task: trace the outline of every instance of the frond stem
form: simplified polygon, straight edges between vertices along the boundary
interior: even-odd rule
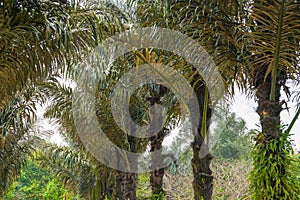
[[[289,126],[287,130],[285,131],[288,133],[290,133],[291,130],[294,125],[300,114],[300,107],[299,107],[296,113]]]
[[[278,63],[279,59],[280,47],[281,36],[283,20],[284,8],[285,0],[282,0],[281,3],[280,8],[280,12],[278,28],[276,39],[276,45],[274,61],[274,65],[272,69],[272,80],[271,85],[270,100],[273,101],[275,100],[275,96],[276,86],[277,79]]]
[[[206,139],[207,141],[207,118],[208,102],[208,88],[209,87],[205,86],[204,102],[203,108],[202,119],[201,134],[201,135],[203,138],[203,140],[207,142]]]

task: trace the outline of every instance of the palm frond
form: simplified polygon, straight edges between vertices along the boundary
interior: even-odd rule
[[[259,81],[264,82],[267,78],[272,76],[275,80],[280,76],[286,76],[291,79],[295,79],[299,73],[300,27],[299,19],[300,15],[297,11],[299,8],[299,4],[295,1],[290,0],[286,1],[272,1],[272,3],[267,1],[254,1],[253,5],[253,11],[250,16],[248,26],[253,27],[251,32],[246,33],[247,39],[251,45],[249,49],[251,53],[249,54],[248,59],[250,62],[252,71],[257,72],[252,75],[256,77],[257,73],[263,74],[265,80],[256,80]],[[253,86],[257,86],[255,82]]]
[[[91,192],[91,191],[94,186],[97,176],[94,165],[89,161],[84,153],[75,149],[65,146],[60,147],[52,144],[45,143],[36,155],[36,159],[40,162],[42,166],[46,167],[52,170],[53,174],[57,176],[62,182],[64,186],[75,193],[79,193],[83,197],[88,198],[87,194]],[[81,186],[87,186],[89,187],[84,187],[85,189]]]
[[[35,101],[31,99],[27,96],[31,96],[32,92],[29,89],[19,94],[5,106],[0,115],[0,132],[1,130],[0,139],[0,181],[0,193],[2,196],[9,187],[20,173],[21,168],[26,162],[27,156],[31,154],[35,145],[36,138],[37,136],[34,132],[33,125],[36,114],[34,113],[36,112]]]
[[[27,4],[31,1],[17,1],[14,3],[8,0],[0,9],[1,16],[0,37],[1,35],[0,58],[1,62],[0,71],[0,85],[1,89],[0,98],[0,110],[15,92],[20,90],[26,85],[31,84],[37,80],[42,80],[50,75],[59,71],[64,72],[65,68],[60,66],[66,66],[67,69],[82,58],[87,55],[88,51],[104,38],[123,29],[122,20],[117,16],[122,12],[105,7],[88,9],[80,7],[70,6],[63,6],[51,1],[37,1],[29,6]]]

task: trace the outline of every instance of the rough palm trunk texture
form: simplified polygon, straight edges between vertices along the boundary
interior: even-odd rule
[[[191,163],[193,171],[194,181],[193,179],[194,200],[212,200],[213,183],[213,179],[212,172],[210,168],[210,164],[212,159],[211,153],[210,155],[208,147],[204,144],[204,140],[201,135],[202,122],[202,118],[205,98],[205,85],[200,81],[196,82],[199,77],[195,76],[191,84],[194,88],[194,91],[197,97],[199,109],[199,116],[191,116],[192,128],[193,128],[194,140],[192,144],[193,152],[193,157]],[[210,123],[211,113],[211,109],[212,108],[208,107],[207,114],[207,118],[205,126],[208,128]],[[196,108],[191,108],[189,109],[193,110]]]
[[[281,76],[278,77],[276,85],[275,100],[273,101],[270,100],[271,83],[271,79],[270,75],[266,80],[263,81],[263,75],[258,76],[258,80],[261,84],[257,88],[256,95],[258,102],[258,106],[256,111],[260,117],[260,121],[262,132],[257,135],[256,140],[256,145],[260,144],[264,145],[268,144],[272,140],[279,140],[281,131],[280,128],[280,113],[282,110],[282,104],[280,101],[280,90],[281,86],[280,82],[282,82],[280,79]],[[277,172],[283,177],[286,176],[285,163],[279,162],[277,163],[277,167],[281,170]],[[266,148],[266,157],[276,157],[282,153],[279,151],[274,151],[270,149]],[[267,180],[272,188],[276,188],[276,184],[275,180],[270,179]],[[282,199],[280,196],[274,200]],[[278,146],[280,143],[278,141]],[[279,147],[276,149],[280,149]]]
[[[137,174],[134,173],[130,173],[126,172],[116,171],[116,178],[115,195],[115,199],[118,200],[135,200],[137,199],[136,195],[137,177],[138,177]]]
[[[193,154],[194,152],[193,158],[191,162],[192,164],[193,173],[194,177],[193,183],[194,197],[195,200],[203,200],[201,199],[208,200],[212,200],[213,183],[213,179],[212,172],[210,169],[210,165],[212,158],[211,154],[208,153],[203,159],[199,153],[200,151],[200,146],[197,144],[201,144],[202,142],[195,138],[193,145]]]
[[[138,172],[138,157],[136,156],[131,155],[131,156],[126,158],[130,164],[131,167],[130,172],[123,171],[115,170],[115,178],[114,199],[117,200],[137,200],[136,191],[138,178],[138,174],[136,173],[130,173],[133,172]],[[139,144],[139,140],[135,137],[127,134],[128,142],[130,146],[128,150],[132,152],[137,152],[137,148]],[[122,164],[124,165],[124,163],[119,163],[119,165]],[[122,159],[116,159],[118,160],[116,161],[120,160]]]
[[[256,95],[258,102],[258,107],[256,111],[260,117],[260,121],[262,129],[262,133],[265,135],[267,140],[271,139],[278,138],[280,134],[280,113],[282,110],[282,104],[280,101],[280,84],[277,82],[276,86],[275,99],[274,101],[270,101],[271,81],[271,77],[268,77],[264,82],[264,77],[262,74],[257,78],[263,80],[258,80],[259,82],[262,81],[260,85],[258,87],[256,91]]]
[[[157,195],[162,194],[164,193],[163,188],[163,182],[164,172],[165,172],[164,168],[160,168],[162,169],[157,169],[151,172],[150,173],[150,183],[152,190],[152,194]],[[164,131],[160,131],[160,132],[151,138],[151,147],[150,152],[159,151],[163,150],[162,149],[162,144],[164,137]],[[157,160],[157,159],[161,159],[154,156],[152,156],[151,159],[152,164],[155,165],[155,163],[161,162],[161,160]]]
[[[154,135],[150,137],[150,146],[151,144],[150,152],[159,152],[160,155],[162,155],[162,145],[166,132],[167,134],[167,129],[160,127],[164,125],[160,123],[164,120],[158,115],[160,115],[158,110],[153,114],[155,115],[152,120],[154,120],[153,126],[154,125],[151,130],[157,130],[157,128],[162,128],[158,133],[153,132],[155,131],[150,131],[151,136],[154,133],[156,133]],[[163,178],[165,173],[165,169],[163,168],[159,168],[161,169],[155,169],[154,171],[150,172],[150,183],[153,195],[157,195],[164,194],[163,185]],[[162,97],[168,92],[168,88],[162,85],[159,85],[156,92],[153,96],[147,98],[147,99],[150,103],[151,106],[154,106],[156,104],[161,104],[161,97]],[[152,166],[153,166],[157,163],[161,163],[161,156],[156,158],[155,154],[151,154],[151,158]],[[166,157],[168,157],[167,154]]]

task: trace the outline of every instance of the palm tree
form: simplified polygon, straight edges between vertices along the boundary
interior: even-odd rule
[[[159,131],[154,133],[149,139],[150,145],[152,167],[159,163],[161,158],[171,158],[176,165],[176,157],[171,154],[163,154],[162,151],[164,138],[170,133],[169,129],[172,128],[180,123],[180,120],[183,120],[185,116],[180,116],[180,111],[178,99],[176,98],[174,93],[165,85],[159,84],[155,84],[151,85],[148,85],[147,89],[148,95],[141,95],[147,98],[143,98],[148,102],[149,106],[161,105],[167,108],[167,114],[168,118],[163,125]],[[179,60],[176,56],[160,50],[149,49],[145,49],[143,54],[138,52],[137,61],[137,66],[145,64],[149,64],[150,65],[154,63],[162,65],[172,65],[174,60],[178,60],[176,64],[178,68],[187,64]],[[156,166],[150,173],[150,183],[152,191],[152,195],[160,196],[164,195],[163,184],[163,179],[165,172],[165,168],[161,168],[157,169]],[[160,124],[161,119],[157,116],[152,119],[152,124],[156,125]],[[152,152],[159,152],[159,156]]]
[[[260,162],[260,155],[254,156],[254,170],[250,173],[253,180],[251,184],[253,191],[253,198],[267,198],[278,199],[289,198],[287,199],[299,198],[299,185],[291,180],[286,180],[284,176],[291,176],[290,167],[292,165],[289,153],[291,149],[287,136],[289,133],[284,131],[281,126],[280,113],[284,108],[285,101],[280,101],[281,89],[285,91],[288,97],[290,93],[285,83],[289,80],[295,80],[299,72],[300,26],[298,22],[300,1],[254,1],[253,6],[253,11],[249,19],[252,30],[247,39],[252,44],[248,46],[252,56],[247,58],[251,64],[252,86],[254,87],[258,105],[256,112],[260,116],[261,132],[257,136],[255,149],[257,153],[266,152],[265,156],[263,160],[267,161],[275,162],[277,166],[274,170],[275,175],[271,173],[263,174],[261,180],[268,182],[267,184],[262,182],[254,181],[257,174],[257,169],[265,169],[271,167],[265,162]],[[285,184],[294,185],[293,189],[289,189]],[[275,194],[271,188],[277,188]],[[278,187],[278,181],[282,182]],[[288,193],[283,191],[289,191]]]
[[[1,175],[1,193],[3,193],[18,173],[21,165],[24,165],[24,159],[12,159],[11,156],[16,154],[21,155],[29,152],[32,143],[27,133],[34,119],[35,105],[37,98],[41,101],[41,97],[30,91],[39,82],[47,78],[53,74],[61,73],[80,60],[85,55],[101,40],[111,34],[123,29],[120,17],[123,14],[115,8],[104,7],[100,8],[93,5],[88,8],[82,8],[83,4],[76,1],[68,4],[46,1],[14,1],[6,0],[0,4],[0,17],[1,23],[0,27],[1,49],[0,58],[1,62],[0,77],[0,101],[1,123],[1,164],[0,169]]]

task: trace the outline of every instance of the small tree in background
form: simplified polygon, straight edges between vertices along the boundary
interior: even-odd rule
[[[216,109],[216,115],[217,117],[216,122],[216,126],[213,136],[211,140],[212,148],[212,154],[218,159],[249,159],[249,156],[252,145],[250,135],[247,129],[245,120],[241,118],[236,116],[236,113],[230,113],[228,106],[224,106],[226,107]]]
[[[67,189],[55,178],[49,169],[41,167],[37,161],[33,161],[30,157],[28,160],[28,164],[22,168],[22,172],[19,178],[13,185],[8,193],[4,196],[4,200],[20,200],[22,199],[39,200],[43,199],[48,200],[60,200],[67,196],[69,200],[73,200],[80,199],[76,195],[69,193]]]

